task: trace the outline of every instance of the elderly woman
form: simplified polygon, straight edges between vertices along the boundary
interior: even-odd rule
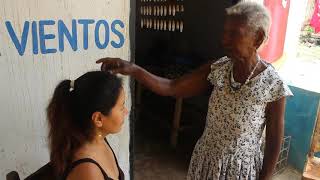
[[[213,87],[212,93],[209,102],[206,125],[203,134],[195,146],[189,167],[187,179],[194,180],[217,179],[258,179],[263,180],[271,178],[279,153],[283,136],[285,103],[285,97],[292,94],[271,65],[266,63],[258,56],[257,51],[267,38],[270,25],[270,17],[267,10],[261,5],[251,2],[241,2],[231,7],[226,9],[226,19],[224,24],[223,45],[227,56],[206,64],[193,72],[175,80],[170,80],[156,76],[136,65],[117,58],[105,58],[96,62],[102,64],[102,70],[132,76],[148,88],[156,93],[164,96],[187,97],[198,95]],[[264,153],[261,151],[262,137],[266,125],[266,141]]]

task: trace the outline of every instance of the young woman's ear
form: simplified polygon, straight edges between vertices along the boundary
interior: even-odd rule
[[[100,112],[95,112],[92,114],[92,119],[93,123],[97,128],[98,126],[98,128],[103,126],[103,114]]]

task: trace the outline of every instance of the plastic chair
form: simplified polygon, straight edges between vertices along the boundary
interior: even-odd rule
[[[18,172],[14,171],[12,171],[6,175],[6,180],[20,180],[20,178]]]
[[[48,163],[26,178],[25,180],[55,180],[59,179],[55,176],[54,170],[51,163],[50,162]]]

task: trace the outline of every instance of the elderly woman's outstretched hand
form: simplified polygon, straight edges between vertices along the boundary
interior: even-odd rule
[[[137,68],[137,66],[133,63],[123,60],[119,58],[114,58],[106,57],[98,60],[96,63],[102,63],[101,67],[101,71],[108,72],[115,74],[119,73],[125,75],[132,75]]]

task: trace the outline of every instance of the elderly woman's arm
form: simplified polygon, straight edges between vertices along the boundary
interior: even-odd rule
[[[282,141],[284,130],[284,123],[285,101],[285,97],[282,98],[276,101],[269,103],[268,104],[266,108],[266,113],[267,117],[266,124],[266,144],[265,148],[263,165],[262,170],[260,173],[260,180],[264,180],[271,179],[280,152]]]
[[[149,89],[154,92],[158,94],[163,96],[184,97],[189,97],[197,95],[207,91],[210,87],[210,83],[208,82],[207,77],[210,72],[210,68],[211,62],[203,65],[189,74],[187,74],[177,79],[173,80],[168,79],[157,76],[147,71],[141,67],[127,61],[122,60],[118,58],[104,58],[97,61],[97,63],[102,63],[102,71],[111,71],[114,73],[118,73],[126,75],[129,75],[135,79]]]

